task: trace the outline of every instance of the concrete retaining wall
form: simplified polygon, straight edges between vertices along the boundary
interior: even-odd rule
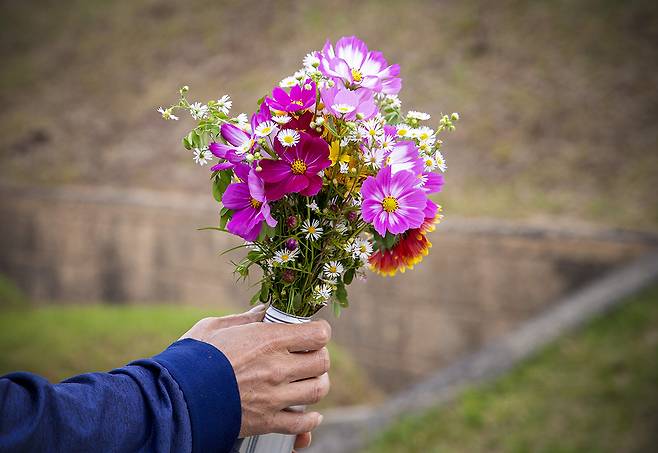
[[[589,230],[578,231],[513,225],[488,221],[469,221],[450,218],[430,236],[434,246],[430,255],[416,269],[390,280],[371,275],[367,282],[355,282],[350,288],[351,306],[339,320],[333,320],[335,340],[349,348],[377,384],[390,391],[401,388],[501,336],[540,311],[563,294],[600,275],[616,265],[639,256],[657,242],[653,236],[615,231]],[[227,235],[216,232],[199,231],[195,228],[216,224],[217,209],[210,197],[146,191],[88,188],[33,189],[0,187],[0,271],[14,279],[31,297],[45,303],[100,302],[112,303],[173,301],[196,304],[213,304],[243,309],[250,295],[248,285],[236,284],[229,261],[241,253],[218,256],[218,252],[240,243]]]

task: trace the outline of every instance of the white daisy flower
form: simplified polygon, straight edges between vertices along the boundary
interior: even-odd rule
[[[285,147],[291,147],[297,145],[300,139],[300,135],[297,131],[290,129],[283,129],[278,133],[277,137],[280,143]]]
[[[340,262],[336,261],[330,261],[329,263],[325,263],[323,267],[323,271],[324,275],[330,278],[336,278],[341,276],[344,270],[343,266]]]
[[[362,138],[365,138],[371,141],[380,139],[384,133],[384,130],[380,121],[375,118],[362,122],[359,127],[359,132]]]
[[[314,241],[319,239],[323,232],[323,230],[318,220],[316,219],[310,221],[307,219],[302,223],[301,227],[301,231],[306,234],[306,238]]]
[[[320,63],[320,59],[317,56],[316,52],[310,52],[304,57],[303,62],[304,67],[308,70],[314,70],[319,67]]]
[[[277,125],[271,121],[265,121],[257,126],[254,132],[257,136],[261,137],[265,137],[277,131],[278,129]]]
[[[348,114],[352,112],[356,109],[356,107],[348,104],[333,104],[332,107],[333,110],[343,115]]]
[[[291,117],[287,115],[274,115],[276,116],[272,116],[272,120],[277,123],[282,125],[288,123],[291,119]]]
[[[212,160],[213,156],[211,152],[207,149],[194,148],[193,153],[193,160],[201,166],[203,166]]]
[[[340,234],[343,234],[347,232],[348,231],[348,227],[346,223],[344,222],[339,222],[341,223],[336,223],[334,226],[334,230]]]
[[[339,172],[342,174],[348,174],[349,172],[349,163],[340,161],[339,164],[340,167]]]
[[[396,95],[387,95],[386,98],[394,108],[398,108],[401,106],[401,102],[398,96]]]
[[[430,154],[433,148],[432,144],[431,144],[427,142],[420,142],[419,146],[418,144],[418,149],[421,154]]]
[[[420,188],[424,187],[428,180],[428,175],[422,173],[417,176],[418,181],[415,186],[416,188]]]
[[[357,238],[354,242],[352,249],[352,255],[354,259],[358,259],[363,262],[367,262],[369,258],[373,251],[373,246],[367,239]]]
[[[415,111],[409,111],[407,114],[407,118],[410,118],[423,121],[424,120],[429,120],[431,117],[431,115],[427,113]]]
[[[299,249],[294,249],[296,250],[291,251],[285,248],[276,252],[273,258],[274,263],[279,264],[284,264],[294,262],[299,252]]]
[[[172,120],[177,121],[179,118],[177,116],[173,115],[171,109],[164,109],[163,107],[159,107],[157,110],[161,115],[163,119],[168,120]]]
[[[307,204],[307,206],[311,211],[315,212],[319,212],[319,207],[314,199],[313,201]]]
[[[355,206],[360,206],[362,201],[361,199],[361,195],[358,193],[352,193],[351,196],[350,202],[351,206],[357,207]]]
[[[290,76],[283,79],[279,82],[279,86],[283,88],[290,88],[296,85],[298,85],[298,81],[294,76]]]
[[[305,81],[307,77],[307,73],[304,69],[300,69],[294,73],[292,77],[294,77],[297,81],[298,85],[299,84],[303,81]]]
[[[224,95],[219,99],[217,101],[217,107],[219,111],[226,115],[228,115],[229,112],[232,107],[232,103],[233,103],[229,95]]]
[[[392,136],[387,134],[384,134],[380,140],[378,142],[378,146],[384,151],[391,151],[393,148],[395,144],[395,137]]]
[[[435,159],[437,166],[441,172],[445,172],[447,169],[447,165],[444,157],[440,151],[437,151],[435,155]]]
[[[236,123],[236,124],[239,128],[244,130],[245,126],[249,125],[249,121],[248,117],[245,113],[241,113],[231,120]]]
[[[382,149],[365,149],[363,153],[363,157],[365,164],[374,169],[378,169],[382,166],[384,159],[384,155],[385,151]]]
[[[208,108],[207,105],[201,104],[200,102],[196,102],[189,106],[190,113],[193,118],[193,119],[198,120],[206,118],[208,112]]]
[[[433,157],[429,156],[425,156],[424,158],[423,156],[424,166],[424,170],[428,172],[433,171],[436,167],[437,169],[437,163],[435,159]]]
[[[411,138],[413,134],[413,128],[406,124],[402,123],[396,126],[396,134],[398,138]]]
[[[244,141],[240,146],[236,148],[236,154],[241,155],[242,155],[250,151],[254,145],[256,141],[252,138]]]
[[[419,141],[424,142],[431,141],[433,144],[435,140],[435,131],[429,127],[425,126],[423,126],[416,129],[416,137]]]
[[[329,300],[333,291],[332,287],[328,285],[324,284],[322,285],[316,286],[314,289],[315,297],[320,300],[325,301]]]

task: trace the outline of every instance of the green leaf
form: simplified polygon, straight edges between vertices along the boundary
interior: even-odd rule
[[[251,250],[253,251],[249,251],[246,258],[253,262],[258,262],[262,256],[262,253],[256,250]]]
[[[397,236],[389,232],[388,231],[386,235],[383,239],[386,249],[388,249],[392,248],[395,244],[397,240]]]
[[[341,312],[341,308],[340,304],[335,301],[333,301],[332,304],[332,309],[333,313],[336,318],[340,317]]]
[[[260,301],[263,302],[267,302],[269,298],[270,285],[269,281],[264,281],[261,287],[260,294]]]
[[[193,146],[192,145],[190,141],[188,140],[188,136],[187,136],[183,138],[182,142],[185,149],[190,150],[191,150]]]
[[[255,305],[260,299],[261,294],[261,290],[260,289],[251,297],[250,301],[250,305]]]
[[[231,170],[222,170],[213,178],[212,183],[212,192],[213,196],[217,202],[221,202],[223,194],[230,183],[231,182],[232,172]]]
[[[220,228],[223,229],[227,226],[226,225],[231,218],[233,213],[233,211],[226,208],[222,208],[220,212]]]
[[[335,296],[338,301],[342,307],[348,307],[349,305],[347,295],[347,293],[344,282],[339,282],[337,288],[335,292]]]
[[[344,274],[342,279],[345,285],[350,285],[353,280],[355,274],[355,270],[354,268],[350,268]]]

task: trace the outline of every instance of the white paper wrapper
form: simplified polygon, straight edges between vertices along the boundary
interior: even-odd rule
[[[296,436],[274,433],[263,435],[249,437],[237,442],[242,442],[238,449],[233,450],[241,453],[291,453],[294,446]],[[266,311],[263,322],[270,323],[295,324],[305,323],[311,321],[311,317],[300,317],[287,314],[270,305]],[[297,406],[289,410],[302,410],[305,408]]]

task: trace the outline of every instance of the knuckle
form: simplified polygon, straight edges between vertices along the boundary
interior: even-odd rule
[[[318,326],[317,337],[320,342],[324,344],[328,343],[331,338],[331,327],[328,322],[324,320],[320,320]]]

